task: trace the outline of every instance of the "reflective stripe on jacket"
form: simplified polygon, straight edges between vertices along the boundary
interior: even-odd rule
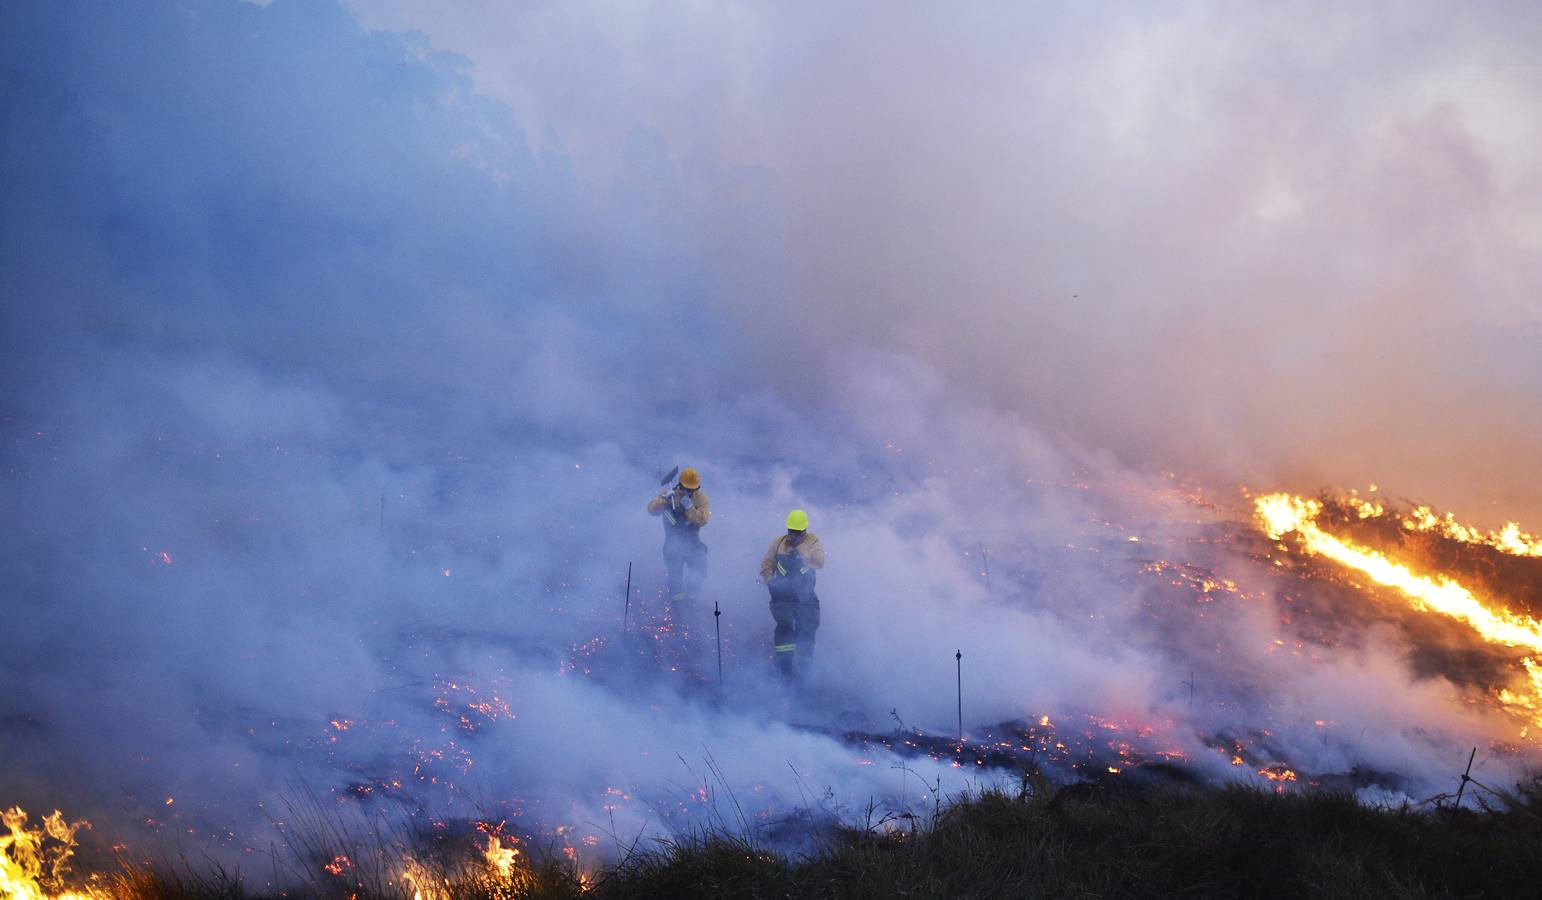
[[[815,588],[816,578],[814,571],[803,558],[796,553],[783,553],[777,555],[773,564],[773,571],[769,583],[774,593],[783,592],[803,594]]]
[[[805,536],[800,543],[795,546],[789,543],[785,534],[774,540],[763,559],[760,571],[761,580],[767,584],[771,583],[775,574],[779,556],[794,555],[803,563],[797,568],[823,569],[826,559],[825,552],[817,535],[812,532],[805,532]],[[813,581],[813,573],[809,571],[811,585]]]
[[[666,541],[680,541],[699,542],[699,531],[710,519],[710,505],[707,495],[701,490],[689,492],[677,487],[672,493],[653,498],[648,504],[647,512],[662,518]],[[684,503],[688,496],[690,504],[689,508]]]

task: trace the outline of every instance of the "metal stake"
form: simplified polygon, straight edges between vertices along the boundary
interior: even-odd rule
[[[1465,789],[1467,783],[1472,780],[1470,777],[1470,771],[1476,752],[1477,747],[1474,747],[1470,755],[1466,769],[1461,777],[1461,781],[1455,803],[1456,808],[1459,808]]]
[[[623,625],[623,633],[626,634],[629,614],[630,594],[630,586],[632,574],[632,568],[633,564],[629,560],[628,567],[624,608]]]
[[[958,721],[958,738],[961,745],[963,741],[962,718],[961,664],[961,650],[956,650],[955,656],[957,672]]]
[[[721,626],[720,621],[721,611],[717,601],[714,601],[714,615],[716,631],[716,644],[718,668],[719,680],[719,687],[721,691],[723,681],[722,650],[721,645]]]

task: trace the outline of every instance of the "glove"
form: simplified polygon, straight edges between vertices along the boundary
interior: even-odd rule
[[[687,493],[682,496],[680,503],[682,509],[691,509],[694,504],[693,499],[691,494]]]

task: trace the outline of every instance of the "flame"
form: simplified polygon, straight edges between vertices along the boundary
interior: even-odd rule
[[[514,848],[506,848],[502,846],[497,836],[493,834],[487,834],[488,844],[484,855],[487,866],[501,878],[508,878],[513,870],[515,859],[519,851]]]
[[[402,882],[410,890],[413,900],[449,900],[454,897],[466,896],[469,888],[475,896],[523,896],[539,885],[531,868],[520,865],[520,850],[516,847],[505,847],[501,836],[502,826],[479,822],[475,826],[486,835],[486,846],[477,844],[475,852],[469,854],[459,863],[447,868],[427,864],[410,856],[403,861]],[[515,843],[519,838],[509,838]]]
[[[1322,530],[1315,521],[1322,508],[1321,502],[1283,494],[1275,494],[1257,498],[1255,502],[1258,515],[1272,539],[1294,531],[1310,551],[1362,572],[1380,584],[1396,588],[1408,596],[1417,609],[1431,609],[1467,623],[1489,641],[1525,648],[1542,653],[1542,623],[1532,618],[1489,609],[1469,590],[1454,580],[1444,577],[1432,578],[1416,574],[1378,552],[1351,544]]]
[[[433,874],[424,866],[415,860],[407,859],[402,877],[406,886],[411,888],[413,892],[413,900],[438,900],[442,897],[449,897],[449,885],[447,878],[444,882],[445,891],[437,889],[436,880]]]
[[[1393,515],[1404,529],[1417,532],[1432,532],[1459,542],[1487,546],[1511,555],[1527,557],[1542,557],[1542,538],[1522,530],[1518,522],[1509,522],[1497,531],[1485,531],[1479,527],[1460,523],[1452,513],[1440,514],[1427,505],[1422,505],[1405,514]],[[1386,507],[1351,495],[1343,501],[1362,519],[1381,518],[1387,515]]]
[[[1367,575],[1375,582],[1400,590],[1415,609],[1435,611],[1466,624],[1488,641],[1542,655],[1542,621],[1512,613],[1490,600],[1486,603],[1462,584],[1443,575],[1435,578],[1417,574],[1375,550],[1359,546],[1324,531],[1315,521],[1323,508],[1322,502],[1285,494],[1272,494],[1255,498],[1256,514],[1272,540],[1294,532],[1309,552],[1320,555]],[[1523,660],[1532,697],[1523,697],[1504,689],[1496,695],[1502,704],[1526,714],[1533,722],[1542,723],[1542,663],[1535,657]]]
[[[0,813],[4,829],[0,834],[0,896],[13,900],[97,900],[106,896],[96,892],[73,892],[51,893],[44,886],[62,882],[77,845],[75,835],[78,830],[91,827],[84,820],[71,823],[66,822],[61,812],[57,810],[44,818],[40,827],[27,827],[28,814],[17,806]]]

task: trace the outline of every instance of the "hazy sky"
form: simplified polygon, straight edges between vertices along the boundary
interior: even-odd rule
[[[1127,463],[1301,487],[1378,482],[1479,518],[1542,515],[1531,463],[1542,429],[1541,171],[1534,150],[1542,136],[1542,13],[1529,3],[1293,3],[1241,8],[1228,3],[932,4],[633,4],[421,4],[360,0],[352,4],[367,27],[421,30],[439,47],[464,54],[478,88],[506,103],[530,134],[548,135],[586,172],[614,172],[649,146],[669,159],[668,177],[704,250],[716,304],[742,310],[741,327],[756,331],[781,315],[800,323],[768,352],[841,354],[857,343],[900,349],[941,367],[961,393],[987,396],[1074,440],[1117,450]]]
[[[0,795],[137,822],[172,795],[205,825],[266,827],[259,809],[299,769],[324,786],[391,766],[446,734],[430,703],[438,683],[501,684],[516,714],[470,741],[481,797],[542,802],[541,822],[590,822],[614,784],[644,798],[627,822],[652,825],[706,746],[767,811],[802,802],[787,769],[824,775],[852,805],[904,779],[836,743],[784,725],[855,711],[886,725],[889,708],[936,730],[952,720],[951,650],[966,647],[974,670],[969,726],[1071,708],[1177,723],[1172,740],[1225,771],[1201,735],[1268,725],[1313,766],[1441,773],[1455,747],[1510,727],[1468,706],[1442,679],[1414,679],[1397,636],[1372,629],[1327,661],[1272,653],[1289,636],[1268,596],[1189,635],[1148,619],[1126,571],[1207,524],[1167,493],[1169,470],[1228,496],[1236,483],[1312,489],[1375,482],[1480,520],[1542,528],[1533,449],[1542,434],[1542,66],[1535,62],[1542,17],[1530,4],[1023,4],[537,4],[198,0],[128,4],[26,1],[0,9],[0,525],[0,733],[8,742]],[[659,525],[641,512],[661,473],[676,463],[699,465],[714,505],[709,591],[724,607],[731,669],[746,679],[741,701],[716,709],[679,683],[617,669],[574,675],[586,647],[611,652],[626,564],[634,564],[643,614],[660,586]],[[793,505],[807,507],[830,553],[818,705],[804,718],[758,680],[769,630],[758,557]],[[1248,650],[1200,663],[1214,706],[1181,707],[1179,682],[1219,643]],[[1316,718],[1361,724],[1370,736],[1321,738]],[[990,593],[973,553],[988,543],[1000,580]],[[334,718],[362,723],[338,745]]]

